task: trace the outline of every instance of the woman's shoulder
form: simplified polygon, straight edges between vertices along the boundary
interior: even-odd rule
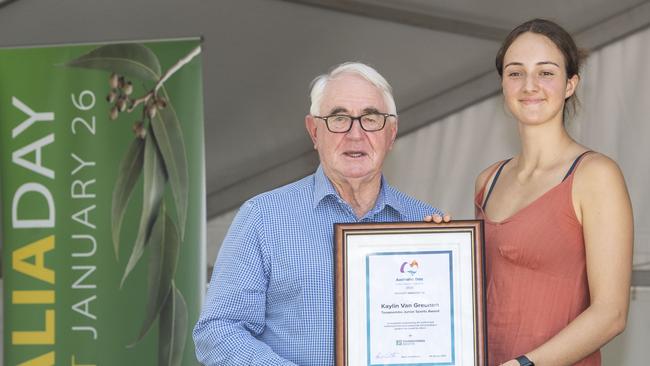
[[[482,171],[478,175],[475,182],[475,193],[479,192],[486,184],[497,168],[504,160],[500,160],[491,164]]]
[[[586,180],[611,177],[610,178],[621,175],[621,171],[615,160],[602,153],[594,151],[590,151],[583,156],[578,167],[576,169],[576,175],[581,177]]]
[[[602,153],[593,151],[584,155],[574,173],[574,185],[578,192],[593,193],[602,193],[618,187],[624,187],[625,184],[622,172],[617,162],[608,156]]]

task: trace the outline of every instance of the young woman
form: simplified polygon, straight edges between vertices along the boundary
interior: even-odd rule
[[[565,130],[565,117],[575,104],[575,92],[580,80],[579,72],[582,56],[570,35],[558,25],[546,20],[534,19],[515,28],[506,39],[496,56],[496,67],[501,79],[505,104],[516,120],[522,149],[514,158],[497,162],[483,171],[476,180],[475,200],[477,217],[485,220],[489,365],[517,366],[522,365],[552,366],[571,365],[601,365],[599,349],[624,329],[628,310],[632,258],[633,222],[631,206],[623,176],[613,160],[574,141]]]

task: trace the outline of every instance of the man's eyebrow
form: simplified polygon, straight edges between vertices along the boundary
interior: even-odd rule
[[[330,115],[337,114],[345,114],[349,113],[349,112],[346,108],[342,107],[334,107],[329,113]],[[373,107],[367,107],[363,109],[363,114],[374,113],[381,113],[377,108]]]
[[[373,107],[368,107],[363,110],[365,114],[366,113],[381,113],[377,108]]]
[[[346,108],[342,107],[334,107],[329,113],[330,115],[335,114],[348,113],[348,111]]]

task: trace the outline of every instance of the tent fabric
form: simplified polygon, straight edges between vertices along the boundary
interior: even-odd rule
[[[635,221],[635,269],[650,269],[650,189],[650,165],[646,162],[650,154],[650,122],[647,117],[650,97],[650,29],[645,29],[592,53],[584,66],[578,94],[581,104],[575,116],[567,125],[573,138],[594,150],[604,153],[618,162],[625,176],[633,205]],[[501,94],[485,100],[398,139],[386,162],[384,171],[391,184],[414,196],[449,212],[457,219],[474,218],[473,203],[474,181],[479,172],[493,162],[515,155],[519,148],[517,132],[514,120],[507,114]]]
[[[650,144],[645,143],[650,137],[650,124],[645,110],[650,100],[650,34],[649,27],[591,53],[584,67],[578,93],[581,104],[575,117],[568,122],[568,128],[575,139],[594,150],[604,153],[618,162],[625,176],[633,205],[635,221],[635,270],[650,270],[650,188],[650,165],[645,161],[650,154]],[[496,161],[516,154],[519,146],[515,123],[507,112],[501,96],[497,95],[477,103],[434,123],[398,138],[392,152],[388,156],[384,170],[388,180],[399,189],[448,212],[456,219],[473,218],[473,203],[474,179],[483,168]],[[236,211],[232,211],[216,217],[209,222],[207,259],[208,265],[213,265],[221,242]],[[392,80],[393,85],[400,80]]]
[[[650,165],[646,162],[650,152],[650,144],[645,143],[650,137],[650,124],[645,110],[650,98],[650,29],[644,29],[592,53],[584,68],[578,95],[582,105],[574,119],[567,123],[571,134],[576,140],[615,159],[619,164],[625,176],[633,205],[635,221],[635,237],[634,270],[650,270],[650,188]],[[515,123],[505,110],[502,97],[498,95],[484,100],[412,133],[399,137],[385,164],[385,175],[392,185],[420,199],[447,210],[456,218],[473,218],[473,203],[474,179],[481,170],[493,162],[516,154],[519,148]],[[603,364],[622,365],[644,364],[645,360],[645,340],[650,337],[647,308],[650,303],[650,287],[632,288],[629,320],[626,331],[603,348]],[[215,218],[209,224],[208,265],[213,264],[223,237],[234,215],[234,211]]]

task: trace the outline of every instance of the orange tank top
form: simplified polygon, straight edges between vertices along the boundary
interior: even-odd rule
[[[476,194],[475,201],[478,218],[485,221],[485,242],[487,294],[488,348],[489,366],[495,366],[533,350],[554,336],[589,306],[589,293],[586,269],[585,248],[582,227],[575,214],[572,201],[573,170],[584,154],[577,158],[563,181],[537,199],[508,218],[496,223],[485,216],[483,199],[487,184]],[[601,366],[600,352],[596,351],[574,365],[585,366]],[[491,187],[495,184],[501,169],[508,161],[504,161],[499,166]]]

